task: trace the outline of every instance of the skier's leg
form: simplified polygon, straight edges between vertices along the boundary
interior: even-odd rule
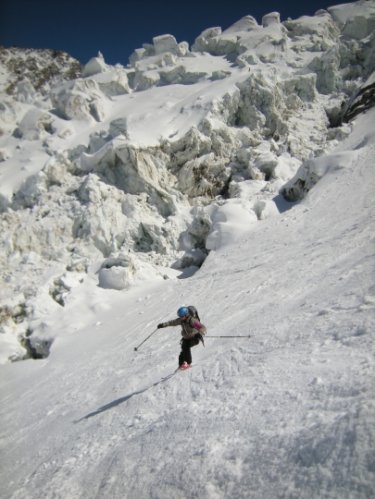
[[[179,366],[185,362],[189,363],[190,365],[192,361],[190,347],[190,340],[188,339],[184,339],[184,337],[181,341],[181,351],[179,357]]]
[[[195,337],[194,337],[190,339],[185,339],[184,337],[181,341],[181,351],[179,357],[179,366],[180,366],[185,362],[190,365],[192,362],[191,347],[195,346],[199,344],[199,339]]]
[[[188,340],[186,341],[185,354],[185,359],[188,365],[189,365],[192,363],[191,348],[191,344],[190,340]]]
[[[189,365],[193,362],[192,361],[191,348],[199,344],[199,339],[195,337],[194,337],[187,341],[189,341],[189,360],[187,361]]]
[[[190,341],[190,347],[191,347],[195,346],[199,344],[199,339],[195,337],[194,337],[188,341]]]
[[[181,366],[183,364],[184,360],[184,357],[182,349],[179,355],[178,362],[178,366]]]

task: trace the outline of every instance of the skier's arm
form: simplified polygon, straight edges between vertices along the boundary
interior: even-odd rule
[[[157,328],[162,328],[172,326],[176,326],[181,324],[181,319],[179,318],[158,324]]]
[[[204,345],[204,341],[203,336],[207,333],[206,328],[200,321],[196,319],[192,319],[191,321],[190,319],[190,326],[194,328],[197,332],[194,336],[196,338]]]
[[[199,321],[197,319],[193,319],[190,323],[191,326],[195,329],[199,331],[199,333],[205,335],[207,331],[205,326]]]

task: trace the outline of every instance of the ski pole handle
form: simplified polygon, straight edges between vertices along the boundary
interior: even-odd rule
[[[157,327],[153,332],[142,341],[138,346],[134,347],[134,351],[138,351],[139,348],[159,329]]]

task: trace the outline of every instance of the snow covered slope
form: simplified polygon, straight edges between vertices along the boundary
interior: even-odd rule
[[[365,498],[373,496],[375,466],[374,425],[374,194],[375,113],[370,99],[358,106],[354,121],[340,123],[372,85],[374,66],[374,2],[359,1],[281,24],[277,12],[265,16],[260,26],[250,15],[224,31],[215,26],[202,33],[191,48],[166,34],[134,52],[128,68],[108,66],[100,54],[83,68],[82,77],[48,82],[41,92],[28,80],[9,89],[9,67],[2,66],[4,97],[0,139],[1,257],[1,448],[0,496],[8,498],[250,498]],[[193,348],[193,369],[176,373],[180,332],[175,328],[157,330],[136,353],[133,349],[183,305],[195,304],[208,331],[206,345]],[[25,357],[40,357],[11,363]]]
[[[279,217],[268,219],[236,242],[210,253],[199,272],[189,279],[150,283],[123,293],[96,288],[86,281],[50,324],[57,337],[48,360],[16,362],[2,367],[1,451],[2,463],[1,497],[158,498],[298,497],[363,498],[372,496],[374,477],[374,358],[373,341],[375,300],[374,273],[374,171],[375,133],[368,134],[375,110],[357,120],[353,132],[331,157],[336,158],[339,152],[348,159],[344,167],[332,161],[329,171],[301,203]],[[196,304],[210,335],[251,335],[251,338],[206,338],[206,347],[194,347],[192,370],[174,374],[179,348],[178,329],[160,329],[136,353],[133,348],[152,332],[159,321],[174,317],[176,308],[183,303]]]

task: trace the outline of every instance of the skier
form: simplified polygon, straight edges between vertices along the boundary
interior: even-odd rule
[[[192,360],[191,351],[191,347],[198,345],[200,340],[204,346],[203,336],[206,332],[206,327],[195,317],[198,315],[195,308],[183,306],[179,308],[177,312],[178,318],[162,323],[158,324],[157,328],[161,328],[181,325],[182,328],[181,333],[182,337],[181,342],[181,350],[178,361],[179,363],[179,369],[187,369],[191,366]]]

